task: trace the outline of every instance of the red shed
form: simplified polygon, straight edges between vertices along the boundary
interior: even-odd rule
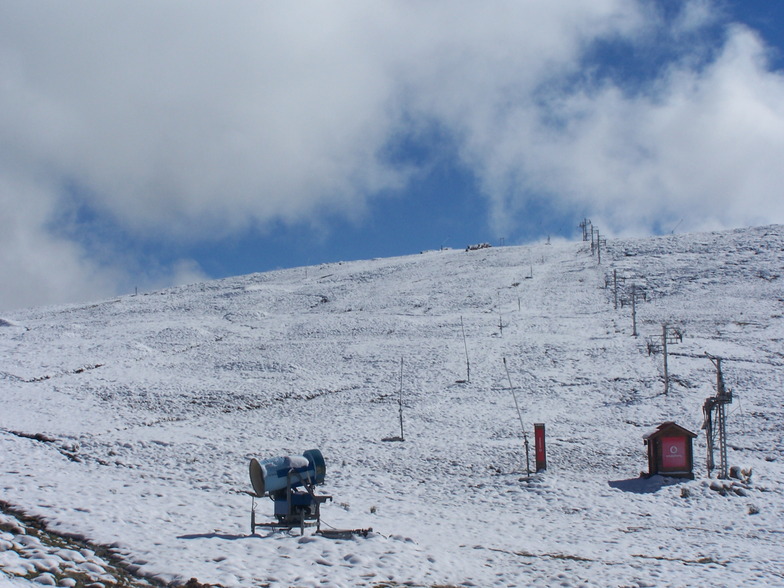
[[[693,456],[692,441],[698,435],[672,422],[664,422],[653,431],[643,436],[644,442],[648,449],[649,476],[658,475],[673,477],[681,477],[693,479]]]

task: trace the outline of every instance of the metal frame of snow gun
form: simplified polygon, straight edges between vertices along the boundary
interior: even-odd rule
[[[324,482],[325,464],[320,452],[316,449],[305,452],[302,458],[276,458],[260,462],[254,458],[250,464],[250,477],[254,492],[249,492],[253,498],[251,512],[251,534],[255,534],[256,528],[261,527],[277,529],[287,529],[300,528],[300,533],[304,534],[305,527],[315,526],[318,532],[320,528],[320,507],[322,503],[333,500],[331,495],[315,494],[315,486]],[[257,522],[255,509],[256,505],[255,499],[266,495],[273,501],[275,521],[267,522]]]

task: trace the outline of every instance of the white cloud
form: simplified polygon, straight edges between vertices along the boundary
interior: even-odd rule
[[[191,259],[183,259],[177,261],[173,268],[173,274],[172,285],[183,285],[201,282],[207,280],[208,277],[196,261]]]
[[[762,44],[749,30],[739,27],[731,29],[724,50],[713,63],[697,71],[675,65],[650,94],[627,95],[613,84],[561,98],[556,108],[568,123],[556,129],[542,123],[541,112],[525,109],[508,119],[507,132],[495,145],[503,154],[479,161],[500,215],[504,209],[502,198],[525,198],[525,192],[544,192],[563,203],[602,214],[613,231],[647,231],[659,221],[686,220],[680,229],[724,228],[784,221],[784,202],[777,193],[784,180],[784,171],[778,163],[784,155],[784,76],[767,71]]]
[[[4,212],[0,217],[0,273],[2,277],[0,289],[0,301],[3,309],[36,306],[58,301],[99,298],[113,292],[113,272],[102,269],[85,257],[84,252],[76,244],[54,235],[48,223],[52,216],[53,201],[48,187],[14,179],[7,174],[0,176],[0,209]]]
[[[711,61],[702,62],[709,50],[696,44],[692,52],[680,55],[658,78],[627,90],[611,79],[591,80],[565,87],[550,83],[548,71],[518,84],[480,85],[481,90],[469,90],[463,111],[440,110],[440,114],[463,140],[463,158],[476,173],[492,207],[493,221],[500,232],[514,229],[514,214],[535,198],[548,198],[554,211],[588,211],[607,220],[611,232],[648,232],[659,223],[675,223],[682,219],[681,231],[784,222],[784,202],[777,193],[784,180],[784,169],[778,163],[784,156],[784,76],[768,68],[765,46],[753,32],[741,26],[728,27],[724,45]],[[675,21],[680,25],[670,33],[681,37],[701,19],[708,25],[713,21],[700,15],[704,3],[699,1],[692,12]],[[579,63],[577,53],[553,67],[557,78],[567,76]],[[616,29],[632,38],[637,23],[631,14],[626,29]],[[520,97],[515,101],[505,101],[510,95]]]
[[[683,3],[681,10],[676,16],[672,25],[672,34],[677,37],[690,34],[696,32],[708,25],[716,23],[724,16],[722,8],[716,2],[709,0],[692,0]]]
[[[784,221],[784,209],[771,190],[784,179],[775,162],[782,160],[782,79],[767,69],[761,42],[743,28],[730,29],[725,47],[707,64],[689,58],[691,50],[704,61],[706,47],[682,43],[668,73],[645,92],[630,93],[608,81],[575,83],[587,50],[597,38],[622,39],[631,46],[660,37],[683,40],[716,20],[715,3],[690,0],[672,24],[654,17],[649,4],[618,0],[536,2],[366,2],[357,0],[337,3],[179,2],[6,2],[0,32],[0,179],[16,230],[0,237],[13,250],[4,254],[0,272],[22,275],[17,289],[50,293],[40,300],[63,300],[133,283],[135,270],[86,260],[84,251],[46,228],[62,211],[61,186],[74,185],[87,204],[133,236],[167,235],[174,241],[200,241],[282,220],[318,223],[325,211],[358,218],[382,189],[405,187],[411,169],[384,160],[385,147],[400,134],[412,134],[411,125],[436,123],[453,136],[463,164],[477,175],[499,231],[530,198],[550,198],[555,208],[596,210],[617,230],[648,227],[664,218],[688,218],[684,228],[710,222],[721,226]],[[18,304],[18,298],[5,296],[0,305]],[[36,208],[25,204],[32,189]],[[38,288],[42,281],[61,288]]]
[[[283,4],[178,2],[166,3],[44,3],[12,5],[2,25],[4,96],[2,104],[4,132],[13,135],[15,156],[82,184],[98,207],[113,214],[123,225],[140,232],[166,230],[178,236],[193,235],[194,227],[227,232],[275,217],[298,220],[325,206],[345,213],[365,204],[368,194],[403,184],[406,174],[385,164],[378,156],[400,122],[403,109],[419,109],[425,116],[468,117],[487,124],[498,106],[524,96],[505,96],[505,90],[525,90],[555,67],[562,67],[578,56],[581,43],[626,18],[618,2],[581,3],[573,0],[546,7],[509,1],[487,6],[473,3],[382,3],[348,2],[335,6],[312,3]]]
[[[307,214],[315,201],[329,196],[336,208],[350,208],[359,195],[396,183],[395,176],[375,162],[375,150],[388,132],[384,100],[388,92],[360,45],[345,12],[321,8],[321,14],[309,15],[296,9],[249,3],[226,6],[208,3],[135,3],[18,5],[16,14],[10,14],[3,31],[5,61],[4,124],[15,137],[15,154],[79,182],[93,194],[94,204],[114,214],[126,226],[139,231],[164,229],[180,236],[192,234],[194,226],[231,231],[251,222],[277,216],[293,218]]]

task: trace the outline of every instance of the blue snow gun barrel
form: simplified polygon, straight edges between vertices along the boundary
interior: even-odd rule
[[[267,459],[259,461],[255,458],[251,459],[249,470],[251,482],[255,493],[258,497],[302,486],[314,486],[324,482],[326,468],[324,459],[319,449],[312,449],[304,452],[302,456],[286,456]]]

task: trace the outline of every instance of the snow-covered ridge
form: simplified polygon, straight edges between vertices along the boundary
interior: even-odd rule
[[[775,585],[784,580],[782,489],[782,369],[784,357],[784,227],[774,226],[715,233],[608,241],[600,263],[587,242],[437,252],[255,274],[86,304],[23,310],[0,317],[0,497],[57,528],[105,544],[141,572],[165,582],[197,579],[226,586],[346,586],[409,582],[418,585]],[[319,447],[327,461],[326,491],[336,499],[322,510],[324,523],[341,528],[373,527],[370,537],[350,540],[291,535],[249,536],[250,499],[247,466],[250,458],[297,454]],[[744,492],[715,492],[706,476],[701,407],[716,379],[705,352],[725,358],[723,376],[736,395],[729,418],[730,462],[754,473]],[[647,467],[642,435],[669,419],[697,433],[694,481],[638,480]],[[548,470],[526,480],[521,429],[502,359],[506,358],[529,437],[536,421],[548,426]],[[678,328],[684,339],[670,351],[670,394],[663,395],[662,355],[648,355],[646,341],[661,335],[663,324]],[[404,443],[382,442],[397,433],[401,358],[403,362]],[[632,285],[640,297],[636,302],[636,338],[629,304]],[[257,515],[272,515],[271,503],[262,500]]]

